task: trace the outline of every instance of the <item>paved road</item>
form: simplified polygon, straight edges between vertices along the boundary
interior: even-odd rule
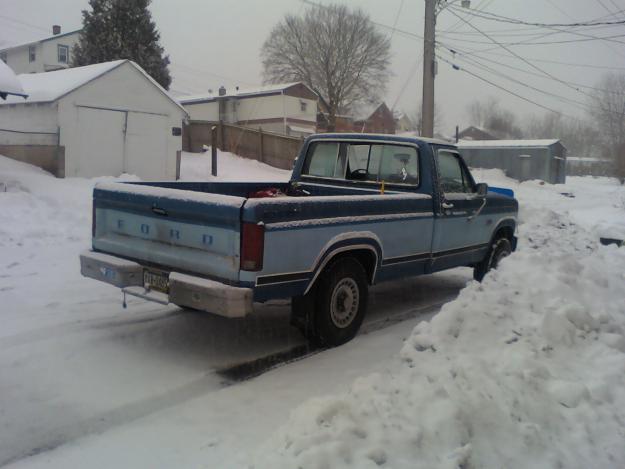
[[[160,411],[220,390],[233,383],[217,371],[266,357],[287,352],[306,344],[300,334],[288,324],[288,301],[258,306],[256,313],[243,320],[233,321],[201,313],[134,302],[127,311],[122,311],[116,302],[111,302],[109,315],[98,314],[97,318],[63,322],[30,328],[0,338],[0,466],[49,450],[89,434],[98,434]],[[370,309],[358,347],[367,347],[367,333],[404,321],[409,328],[420,320],[428,318],[444,302],[454,298],[469,278],[465,270],[376,286],[371,290]],[[341,355],[341,347],[324,353]],[[89,304],[85,304],[85,317],[89,317]],[[406,334],[405,328],[396,328],[399,334]]]

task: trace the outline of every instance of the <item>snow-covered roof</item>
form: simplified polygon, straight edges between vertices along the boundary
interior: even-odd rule
[[[311,127],[305,127],[301,126],[289,125],[288,126],[291,131],[310,134],[315,133],[315,131],[314,127],[315,123],[311,121]]]
[[[5,95],[14,95],[19,96],[22,100],[26,95],[19,81],[11,68],[7,65],[0,59],[0,97],[5,98],[9,97]]]
[[[43,38],[32,40],[27,42],[23,42],[11,44],[0,48],[0,52],[8,50],[26,46],[59,38],[61,37],[68,36],[74,34],[79,33],[83,30],[81,29],[76,30],[65,33],[55,35],[47,36]]]
[[[143,69],[132,61],[126,59],[49,72],[30,74],[21,74],[17,77],[29,98],[25,99],[15,96],[9,96],[5,102],[0,101],[0,106],[10,104],[24,104],[48,102],[53,102],[84,85],[124,64],[128,63],[139,71],[155,86],[186,114],[186,110]]]
[[[213,93],[208,93],[196,95],[182,96],[176,97],[181,104],[191,104],[199,102],[203,102],[212,101],[218,98],[243,97],[248,96],[276,93],[283,91],[295,85],[301,84],[307,86],[301,82],[290,82],[292,83],[266,85],[248,88],[241,88],[228,92],[225,95],[219,96],[217,89],[217,94]]]
[[[561,141],[557,139],[548,139],[528,140],[520,139],[518,140],[461,140],[457,143],[458,147],[465,148],[471,148],[506,147],[514,148],[515,147],[535,147],[537,148],[548,147]]]
[[[17,77],[28,97],[25,101],[23,98],[12,97],[7,99],[6,103],[26,103],[49,102],[54,101],[72,91],[100,76],[120,66],[126,60],[115,61],[42,73],[28,74],[22,74]]]

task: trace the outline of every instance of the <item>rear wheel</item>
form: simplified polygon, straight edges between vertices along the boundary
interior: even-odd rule
[[[473,275],[475,280],[481,282],[490,269],[496,269],[503,258],[507,257],[512,251],[512,247],[509,239],[504,237],[500,237],[493,242],[485,258],[480,263],[475,266]]]
[[[337,346],[347,342],[355,336],[361,326],[367,308],[368,296],[368,286],[365,270],[357,260],[351,257],[345,257],[337,260],[330,264],[322,274],[315,288],[305,296],[294,298],[292,304],[292,321],[302,332],[307,338],[317,345],[326,346]]]

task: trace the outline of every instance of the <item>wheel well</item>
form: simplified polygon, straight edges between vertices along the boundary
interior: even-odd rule
[[[375,254],[370,249],[355,249],[341,252],[332,257],[331,261],[326,266],[340,259],[350,257],[354,258],[364,267],[369,284],[373,284],[373,279],[376,267],[376,263],[377,259]]]
[[[502,237],[504,237],[511,241],[512,241],[514,234],[514,228],[510,226],[503,226],[499,228],[498,228],[493,239],[493,241]]]

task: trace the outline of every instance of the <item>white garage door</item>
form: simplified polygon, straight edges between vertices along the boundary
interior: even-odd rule
[[[168,121],[166,117],[160,115],[129,112],[126,139],[126,172],[137,175],[143,179],[150,180],[164,179],[167,172],[167,151]]]
[[[105,175],[119,175],[124,172],[124,132],[125,113],[107,110],[78,107],[78,133],[79,151],[78,170],[77,174],[83,177],[93,177]]]

